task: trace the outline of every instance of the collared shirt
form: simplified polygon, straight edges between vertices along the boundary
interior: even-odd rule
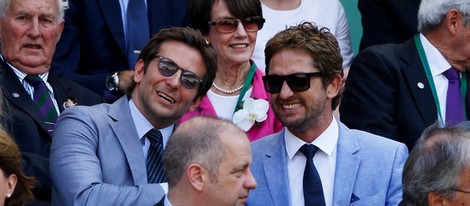
[[[164,206],[173,206],[168,198],[168,195],[165,195],[164,204]]]
[[[150,146],[150,142],[147,137],[145,139],[145,134],[149,131],[154,128],[152,125],[143,115],[137,108],[134,103],[132,99],[130,100],[129,101],[129,105],[131,116],[135,125],[139,140],[141,143],[144,156],[145,160],[147,158],[148,150]],[[167,127],[159,130],[162,134],[163,144],[164,149],[174,129],[174,124]],[[166,194],[168,191],[168,184],[166,183],[159,183],[159,184],[163,189]]]
[[[441,112],[443,120],[440,122],[445,122],[446,112],[446,99],[447,97],[448,79],[442,74],[451,67],[451,66],[437,48],[434,47],[426,38],[423,34],[420,34],[420,37],[427,60],[430,68],[437,94]]]
[[[336,146],[338,141],[339,131],[339,127],[335,117],[325,131],[311,143],[319,148],[313,159],[316,168],[320,176],[326,204],[327,206],[332,205],[335,169],[336,163]],[[305,142],[293,135],[290,131],[286,129],[285,136],[286,148],[288,157],[287,164],[291,201],[291,205],[304,205],[303,187],[299,187],[299,185],[303,185],[303,175],[306,164],[306,158],[299,150],[303,145],[311,142]]]
[[[148,150],[150,146],[150,141],[145,136],[145,134],[149,131],[154,128],[153,126],[136,107],[132,99],[130,100],[129,101],[129,106],[132,118],[136,128],[139,140],[141,142],[144,155],[145,158],[147,158]],[[158,130],[162,133],[163,143],[163,147],[165,148],[168,141],[172,133],[174,128],[174,124],[168,127]]]
[[[34,87],[28,83],[25,79],[25,78],[28,74],[20,70],[14,66],[4,59],[2,55],[0,55],[0,58],[10,66],[16,75],[26,91],[30,96],[31,99],[34,100]],[[42,74],[38,75],[44,82],[48,90],[53,103],[56,110],[57,114],[61,114],[59,109],[58,104],[55,98],[53,89],[51,85],[50,85],[48,81],[48,77],[49,73],[47,72]]]

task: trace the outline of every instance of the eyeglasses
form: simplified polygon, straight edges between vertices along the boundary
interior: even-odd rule
[[[464,193],[469,194],[470,194],[470,191],[467,191],[459,189],[452,188],[451,190]]]
[[[214,21],[207,22],[209,26],[214,26],[216,31],[222,33],[231,33],[235,31],[238,27],[239,22],[241,22],[244,28],[247,32],[255,32],[259,30],[263,27],[265,20],[263,17],[259,16],[252,16],[254,17],[249,17],[242,20],[240,20],[236,18],[231,17],[227,17],[219,18]]]
[[[299,92],[307,90],[310,88],[310,78],[313,77],[320,77],[324,74],[321,72],[314,72],[312,73],[297,73],[285,76],[269,75],[264,76],[262,77],[266,91],[270,93],[277,93],[281,91],[284,81],[286,82],[291,90]]]
[[[164,76],[169,77],[175,74],[178,70],[182,70],[182,75],[181,73],[180,81],[182,86],[188,89],[193,89],[199,87],[199,86],[203,81],[195,74],[194,73],[181,68],[172,60],[168,58],[162,56],[156,55],[157,58],[159,58],[158,71]]]

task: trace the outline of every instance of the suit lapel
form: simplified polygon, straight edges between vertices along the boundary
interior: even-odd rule
[[[47,128],[41,115],[38,109],[32,100],[30,96],[26,91],[16,75],[10,67],[6,63],[2,62],[0,71],[3,71],[2,85],[4,90],[4,95],[9,102],[19,110],[23,111],[24,113],[28,115],[47,133]]]
[[[424,68],[418,55],[416,47],[412,39],[407,41],[404,45],[404,49],[400,56],[401,61],[400,62],[400,68],[403,68],[402,71],[411,93],[414,98],[415,106],[419,111],[421,115],[423,121],[426,125],[430,125],[434,123],[437,119],[437,110],[435,105],[433,96],[429,81],[428,81],[425,73]]]
[[[265,154],[265,159],[263,163],[264,170],[266,179],[271,196],[273,198],[273,202],[277,205],[290,205],[290,196],[288,176],[287,167],[287,157],[285,147],[285,141],[284,137],[285,129],[276,137],[272,138],[272,144],[266,146],[267,150]]]
[[[48,79],[49,84],[51,85],[54,91],[54,96],[58,105],[61,114],[65,108],[64,108],[63,104],[66,100],[66,98],[70,96],[68,91],[71,89],[71,86],[64,87],[64,85],[60,83],[56,76],[52,76],[50,75]]]
[[[120,4],[119,6],[119,1],[113,0],[97,0],[106,22],[107,22],[108,27],[113,35],[114,38],[125,55],[126,53],[125,38],[122,19],[121,13],[116,11],[121,11]]]
[[[342,124],[338,122],[339,128],[339,136],[337,146],[336,168],[335,175],[333,201],[333,205],[349,205],[352,196],[357,174],[361,159],[355,154],[359,151],[359,147],[355,139],[349,135],[349,130]]]
[[[120,143],[123,150],[127,159],[134,181],[136,185],[141,184],[147,184],[147,176],[146,165],[143,154],[142,149],[142,145],[138,139],[137,134],[133,120],[131,116],[127,97],[123,97],[111,105],[108,115],[114,120],[110,125]]]

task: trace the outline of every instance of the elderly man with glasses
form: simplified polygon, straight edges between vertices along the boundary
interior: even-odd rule
[[[332,112],[338,105],[341,94],[342,78],[343,74],[341,57],[337,41],[327,28],[318,28],[307,21],[282,31],[269,40],[265,48],[267,74],[263,79],[266,91],[270,93],[272,107],[277,117],[285,127],[282,131],[253,142],[252,147],[253,163],[251,168],[257,182],[257,188],[251,192],[248,201],[249,206],[264,205],[313,205],[318,206],[329,205],[379,205],[396,206],[402,198],[401,185],[401,175],[403,166],[409,152],[404,144],[365,132],[350,129],[335,119]]]
[[[206,42],[202,34],[191,28],[174,28],[162,30],[151,39],[140,53],[133,78],[135,85],[132,91],[112,104],[103,104],[91,107],[73,107],[64,112],[59,119],[54,135],[51,153],[51,171],[54,184],[53,197],[53,205],[151,205],[159,201],[164,195],[166,178],[162,166],[162,153],[167,141],[174,130],[176,121],[187,111],[194,110],[200,102],[202,97],[212,85],[217,66],[215,52]]]

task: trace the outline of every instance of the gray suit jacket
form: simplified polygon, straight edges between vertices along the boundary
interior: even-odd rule
[[[403,167],[408,154],[408,150],[404,144],[365,132],[357,130],[351,130],[338,121],[339,127],[339,137],[337,145],[337,155],[333,197],[333,205],[337,206],[354,205],[379,205],[396,206],[402,200],[402,188],[401,180]],[[287,155],[285,147],[284,130],[280,132],[261,139],[252,143],[252,147],[253,163],[251,167],[252,172],[257,181],[257,189],[250,191],[247,205],[254,206],[252,205],[268,206],[272,205],[281,206],[291,205],[287,167]]]
[[[54,134],[50,158],[50,165],[53,184],[53,205],[152,205],[159,201],[164,195],[163,189],[157,184],[147,184],[146,165],[142,149],[128,105],[128,98],[124,96],[113,104],[102,104],[90,107],[75,106],[66,110],[60,117]]]

